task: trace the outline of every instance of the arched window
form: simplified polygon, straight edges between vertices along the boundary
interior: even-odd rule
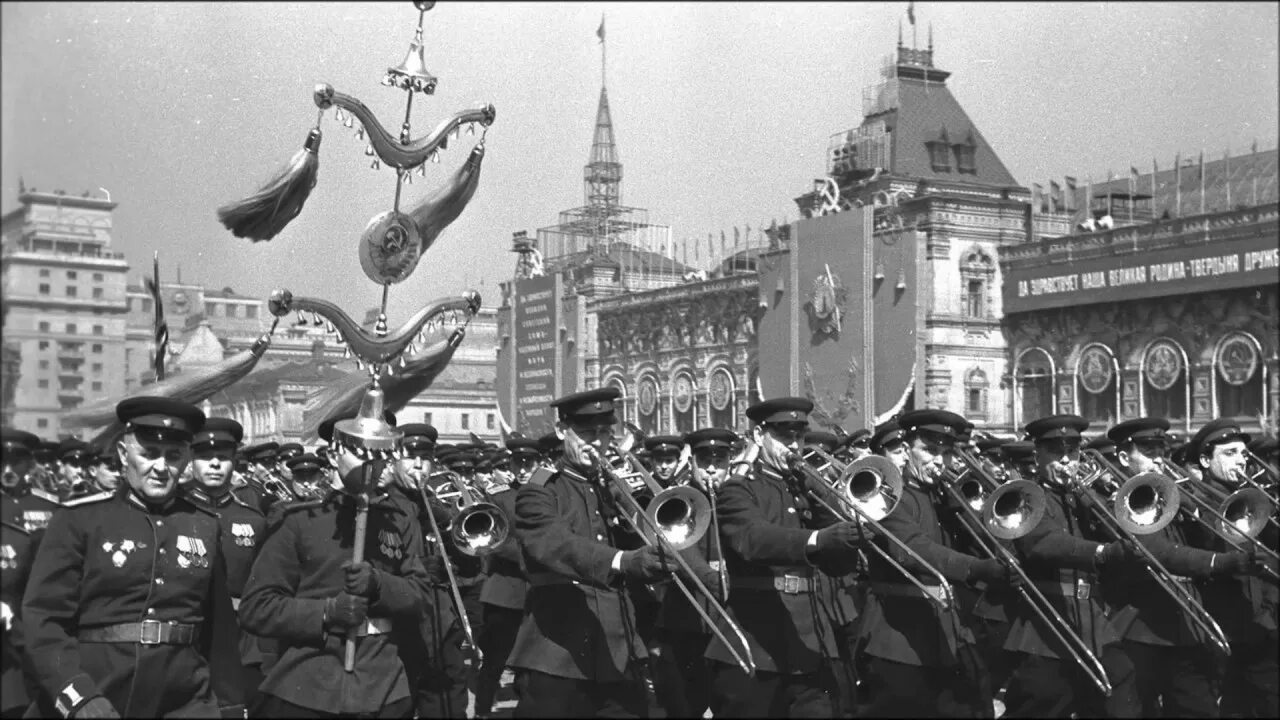
[[[1016,407],[1019,413],[1019,424],[1024,424],[1055,413],[1054,366],[1051,356],[1044,350],[1038,347],[1026,350],[1017,358],[1015,371]]]
[[[995,264],[991,257],[980,248],[975,247],[962,258],[960,265],[962,300],[962,314],[968,318],[986,319],[990,317],[990,304],[988,296],[994,280]]]
[[[1109,427],[1118,419],[1117,398],[1118,381],[1117,365],[1113,354],[1107,346],[1100,344],[1093,344],[1086,347],[1081,353],[1076,365],[1075,376],[1077,387],[1076,393],[1078,414],[1091,422],[1100,422]]]
[[[976,419],[986,419],[988,412],[988,404],[989,382],[986,374],[981,368],[973,368],[966,374],[964,383],[965,389],[965,417]]]
[[[1185,353],[1181,346],[1166,338],[1153,342],[1144,353],[1141,369],[1145,416],[1166,418],[1175,426],[1186,421],[1187,413],[1187,362]]]
[[[736,429],[737,425],[736,416],[735,390],[733,376],[726,368],[719,368],[712,373],[708,382],[708,396],[710,412],[710,425],[717,428]]]
[[[696,412],[694,398],[695,390],[692,376],[686,372],[682,372],[673,377],[671,398],[672,406],[672,416],[674,420],[674,429],[677,434],[682,434],[694,431],[696,427]]]
[[[1255,419],[1264,412],[1264,388],[1261,346],[1255,338],[1249,334],[1237,332],[1226,336],[1219,342],[1214,358],[1214,379],[1218,417],[1246,418]]]
[[[643,432],[650,435],[659,434],[658,403],[658,388],[656,379],[651,376],[647,376],[638,382],[637,399],[637,424]]]

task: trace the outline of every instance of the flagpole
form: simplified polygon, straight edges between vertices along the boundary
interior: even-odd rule
[[[1206,195],[1205,176],[1204,153],[1202,148],[1199,157],[1200,195],[1200,214],[1203,215],[1206,211]]]
[[[1178,152],[1175,157],[1175,217],[1181,217],[1181,161],[1180,152]]]

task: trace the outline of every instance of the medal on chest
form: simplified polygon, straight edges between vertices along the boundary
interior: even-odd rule
[[[52,511],[34,510],[23,510],[23,526],[29,532],[46,528],[52,516]]]
[[[399,560],[403,558],[403,551],[399,534],[392,530],[381,530],[378,532],[379,544],[379,551],[387,558],[391,560]]]
[[[177,563],[181,568],[186,569],[191,567],[204,568],[209,567],[207,551],[202,539],[183,535],[178,535],[176,545],[178,556]]]
[[[144,549],[148,546],[146,543],[129,539],[126,539],[114,542],[108,540],[102,544],[102,549],[109,557],[114,567],[119,568],[123,567],[131,556],[135,551]]]
[[[12,570],[17,568],[16,551],[12,545],[0,545],[0,569],[7,570]]]
[[[238,523],[232,522],[232,533],[236,545],[243,547],[253,547],[256,543],[256,539],[254,529],[252,525],[248,523]]]

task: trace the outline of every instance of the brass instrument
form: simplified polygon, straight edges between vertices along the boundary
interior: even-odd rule
[[[458,493],[457,504],[458,512],[453,518],[448,529],[449,534],[459,552],[474,557],[486,555],[494,551],[510,537],[510,521],[503,510],[492,502],[486,490],[478,486],[473,488],[459,475],[451,473],[453,483]]]
[[[289,488],[289,484],[272,469],[260,464],[254,464],[252,467],[253,479],[262,487],[263,491],[273,496],[280,501],[292,501],[298,499],[297,495]]]
[[[426,482],[415,482],[430,529],[432,536],[441,555],[441,562],[445,570],[451,597],[465,637],[469,646],[474,654],[477,665],[484,657],[474,637],[452,564],[445,550],[445,541],[427,496],[429,493],[441,499],[428,483],[434,475],[430,472],[434,461],[426,461]],[[451,532],[453,526],[451,521]]]
[[[1175,601],[1195,626],[1204,632],[1207,638],[1225,654],[1230,655],[1230,643],[1215,620],[1140,541],[1137,536],[1157,533],[1173,521],[1181,507],[1180,493],[1173,480],[1158,473],[1140,473],[1119,484],[1125,473],[1096,450],[1086,448],[1081,455],[1092,460],[1093,467],[1086,477],[1071,485],[1071,490],[1114,539],[1125,543],[1142,557],[1144,568],[1153,581]],[[1113,475],[1112,510],[1096,495],[1091,486],[1105,474]]]
[[[1017,589],[1018,595],[1103,694],[1110,697],[1112,688],[1104,667],[1092,651],[1028,577],[1015,556],[998,540],[1014,540],[1032,531],[1042,519],[1046,506],[1044,491],[1039,485],[1025,480],[1018,480],[1002,483],[980,465],[979,460],[963,449],[955,449],[956,455],[966,467],[966,478],[960,484],[970,486],[966,491],[944,482],[938,484],[963,511],[958,516],[961,526],[985,555],[999,561],[1019,577],[1021,584]]]
[[[1248,460],[1258,468],[1252,475],[1248,475],[1248,483],[1262,489],[1267,489],[1257,483],[1257,477],[1263,477],[1269,480],[1267,484],[1274,488],[1280,481],[1280,470],[1267,462],[1261,457],[1251,450],[1246,449]]]
[[[1175,479],[1175,485],[1185,489],[1180,496],[1194,507],[1194,511],[1183,509],[1190,517],[1203,526],[1235,550],[1244,552],[1248,546],[1275,563],[1280,557],[1257,538],[1269,520],[1271,507],[1265,493],[1253,487],[1243,487],[1229,494],[1202,481],[1198,481],[1171,463],[1160,460],[1161,467]],[[1275,578],[1280,578],[1280,573],[1268,563],[1265,567],[1267,573]],[[1212,521],[1206,519],[1200,515],[1208,515]]]
[[[702,493],[691,487],[681,485],[661,490],[636,457],[624,449],[618,449],[617,456],[649,489],[653,495],[648,507],[642,507],[633,495],[631,482],[601,453],[592,446],[587,446],[586,453],[594,459],[602,474],[612,487],[615,503],[630,503],[632,511],[619,513],[647,544],[656,546],[673,559],[712,609],[736,635],[743,652],[738,651],[697,600],[679,573],[673,571],[671,578],[710,629],[725,645],[747,676],[754,676],[756,668],[749,644],[740,627],[691,569],[679,551],[696,544],[708,530],[709,503]]]
[[[804,480],[806,493],[836,517],[870,527],[895,545],[938,581],[941,597],[931,593],[923,583],[891,556],[888,551],[873,543],[868,546],[925,595],[939,604],[943,610],[954,607],[954,593],[948,580],[901,540],[885,529],[878,521],[890,514],[900,501],[903,491],[903,481],[900,473],[889,459],[873,454],[846,465],[817,447],[808,447],[801,453],[791,453],[789,460],[790,468]],[[815,457],[822,461],[816,468],[807,459]],[[830,480],[824,473],[836,475]]]

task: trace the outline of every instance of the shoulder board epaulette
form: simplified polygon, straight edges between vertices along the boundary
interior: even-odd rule
[[[0,525],[18,532],[28,536],[31,532],[24,526],[5,520],[0,520]]]
[[[63,501],[56,495],[43,490],[39,488],[31,488],[30,493],[34,496],[56,505],[64,505]]]
[[[231,503],[253,511],[259,515],[263,515],[261,508],[240,498],[234,492],[230,494],[231,498]]]
[[[219,518],[220,514],[214,509],[193,501],[189,498],[182,494],[176,496],[176,502],[181,502],[198,511],[215,518]]]
[[[104,491],[92,494],[68,500],[59,504],[63,507],[76,507],[99,502],[110,499],[115,495],[115,491]]]
[[[543,467],[538,467],[532,474],[526,484],[531,485],[542,486],[559,474],[555,469]]]
[[[319,507],[325,504],[325,499],[316,499],[311,500],[277,503],[272,509],[281,516],[298,511]]]

